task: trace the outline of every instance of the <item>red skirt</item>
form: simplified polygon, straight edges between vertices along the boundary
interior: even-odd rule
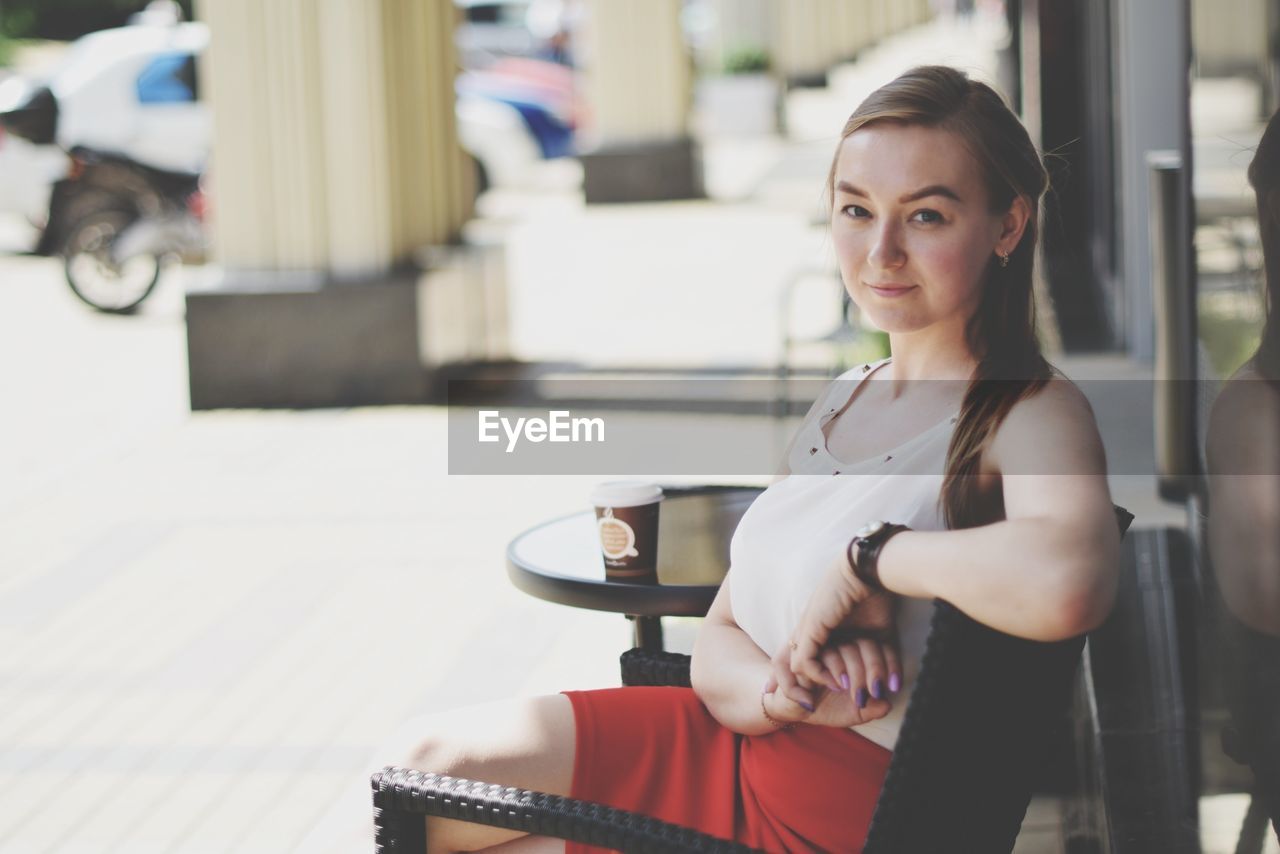
[[[717,722],[691,689],[672,687],[626,687],[588,691],[564,691],[573,704],[577,729],[572,797],[648,815],[771,852],[860,852],[892,753],[851,730],[807,725],[760,736],[742,736]],[[569,841],[566,854],[604,850]]]

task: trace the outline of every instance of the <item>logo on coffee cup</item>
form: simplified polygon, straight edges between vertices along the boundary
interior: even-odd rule
[[[636,539],[634,529],[624,521],[613,516],[612,508],[605,507],[598,522],[603,553],[606,558],[616,560],[625,557],[633,557],[638,556],[638,551],[634,548]]]

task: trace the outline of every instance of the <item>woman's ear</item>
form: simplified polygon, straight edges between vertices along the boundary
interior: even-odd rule
[[[1001,228],[995,250],[997,254],[1004,255],[1011,254],[1018,245],[1024,233],[1031,214],[1030,204],[1025,196],[1020,195],[1015,197],[1008,210],[1001,218]]]

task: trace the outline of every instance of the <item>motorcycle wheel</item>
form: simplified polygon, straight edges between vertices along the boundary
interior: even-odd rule
[[[102,210],[84,216],[71,227],[66,243],[64,269],[67,282],[77,297],[90,306],[105,313],[130,314],[151,294],[158,282],[162,268],[161,257],[154,255],[139,255],[118,265],[110,258],[113,241],[138,217],[134,213],[116,210]]]

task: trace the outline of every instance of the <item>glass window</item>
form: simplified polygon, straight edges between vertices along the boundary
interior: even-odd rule
[[[148,64],[139,76],[137,82],[137,93],[139,102],[143,104],[188,103],[196,100],[195,57],[189,54],[175,53],[158,57]]]

